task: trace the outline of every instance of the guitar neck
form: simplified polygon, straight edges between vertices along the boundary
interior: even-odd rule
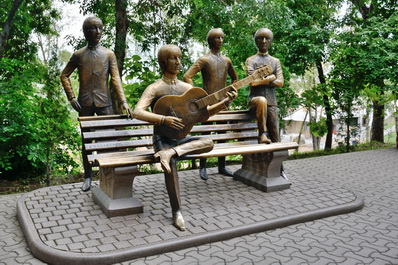
[[[204,108],[204,107],[212,105],[217,103],[226,98],[227,92],[229,92],[232,85],[230,85],[218,91],[207,96],[197,100],[196,103],[198,104],[199,108],[200,109]],[[234,83],[233,85],[237,90],[247,85],[251,82],[255,80],[254,76],[251,75],[247,77]]]

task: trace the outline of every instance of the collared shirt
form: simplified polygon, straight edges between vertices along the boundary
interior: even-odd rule
[[[69,100],[75,97],[69,78],[69,77],[77,67],[79,74],[79,86],[78,101],[82,107],[106,107],[112,105],[109,86],[108,84],[109,76],[111,77],[110,81],[118,97],[120,103],[126,102],[126,101],[119,73],[115,54],[110,50],[99,45],[95,46],[87,46],[75,52],[61,74],[61,81],[65,91]]]
[[[276,79],[267,85],[256,86],[254,87],[250,87],[250,91],[249,98],[256,96],[263,96],[267,98],[268,105],[277,105],[277,101],[275,93],[275,87],[282,87],[284,83],[284,80],[281,65],[279,59],[275,58],[267,53],[262,53],[258,52],[258,53],[250,57],[246,61],[246,72],[248,76],[252,74],[257,68],[265,64],[272,66],[272,74],[276,75]]]
[[[209,95],[227,86],[226,85],[227,75],[231,76],[232,82],[238,80],[238,77],[234,68],[232,62],[228,57],[224,56],[220,53],[215,54],[211,52],[199,58],[187,71],[184,76],[184,80],[191,79],[201,70],[203,82],[203,88]]]

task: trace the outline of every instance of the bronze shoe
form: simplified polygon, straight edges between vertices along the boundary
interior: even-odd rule
[[[175,150],[171,148],[167,149],[166,149],[159,151],[153,155],[155,156],[153,157],[157,158],[159,157],[162,168],[165,172],[170,173],[171,173],[170,161],[173,156],[174,155],[176,154]]]
[[[182,231],[185,231],[186,230],[185,226],[185,222],[181,213],[182,212],[176,212],[178,213],[173,213],[173,225],[177,228]]]
[[[267,137],[265,133],[262,133],[259,137],[259,141],[258,139],[259,143],[261,143],[270,144],[271,142],[271,140]]]

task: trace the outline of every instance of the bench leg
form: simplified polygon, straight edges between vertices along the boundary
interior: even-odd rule
[[[128,167],[106,168],[100,168],[100,187],[92,187],[92,196],[95,203],[100,206],[103,212],[109,217],[119,216],[139,213],[143,213],[143,204],[133,197],[133,181],[138,172],[137,166],[130,166]]]
[[[262,191],[267,192],[276,191],[290,188],[291,183],[288,180],[281,176],[282,163],[288,156],[288,150],[282,150],[280,151],[275,151],[268,153],[262,153],[246,155],[243,156],[243,161],[242,168],[234,173],[234,180],[238,180],[248,185],[250,185]]]

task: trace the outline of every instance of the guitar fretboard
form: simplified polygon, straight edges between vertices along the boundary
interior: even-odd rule
[[[216,92],[207,96],[197,100],[196,102],[200,109],[204,108],[204,107],[212,105],[219,102],[225,98],[226,98],[227,92],[230,91],[230,87],[233,85],[236,89],[239,89],[243,87],[256,79],[255,77],[251,75],[243,79],[238,81],[235,83]]]

